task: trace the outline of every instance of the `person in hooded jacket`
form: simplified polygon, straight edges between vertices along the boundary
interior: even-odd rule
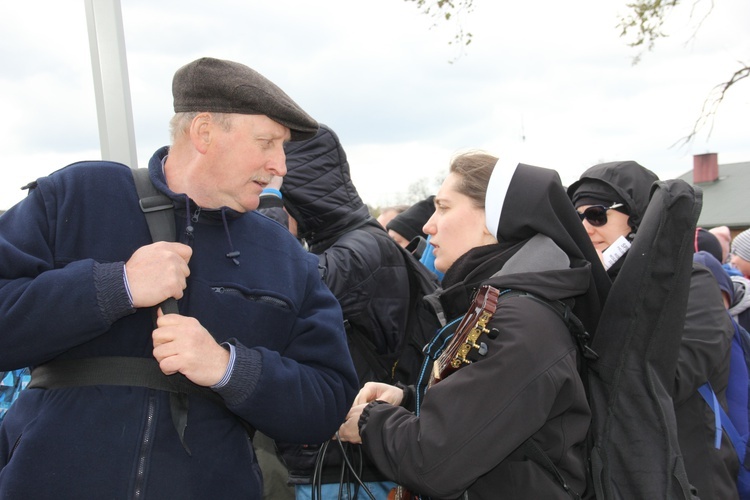
[[[679,443],[689,480],[701,499],[730,499],[738,497],[736,482],[738,461],[728,437],[724,433],[720,449],[715,448],[715,416],[698,392],[698,388],[709,381],[722,405],[726,409],[726,392],[728,382],[731,344],[734,330],[724,307],[723,300],[716,281],[710,271],[703,266],[693,265],[683,334],[678,357],[673,396]],[[579,179],[568,188],[568,193],[595,248],[613,281],[628,278],[618,274],[626,258],[630,242],[637,236],[637,230],[648,205],[651,187],[658,178],[654,173],[633,161],[616,161],[597,165],[586,170]]]
[[[296,236],[306,243],[311,253],[318,256],[320,272],[326,284],[340,303],[348,330],[363,333],[368,348],[379,355],[389,355],[399,346],[405,332],[409,300],[409,276],[404,259],[406,255],[370,214],[368,208],[362,201],[352,180],[346,153],[336,133],[325,124],[321,124],[318,132],[311,140],[285,145],[287,172],[280,187],[284,207],[296,224]],[[350,332],[350,348],[361,383],[381,378],[381,373],[360,350],[358,342],[352,345]]]
[[[173,78],[174,116],[170,124],[172,144],[156,151],[148,163],[148,176],[154,188],[171,202],[165,218],[174,222],[177,241],[153,242],[129,166],[109,161],[77,162],[32,183],[27,197],[0,217],[0,371],[32,366],[32,379],[0,424],[0,496],[3,500],[64,498],[257,499],[262,496],[262,478],[249,436],[252,427],[280,440],[323,443],[338,427],[359,387],[347,349],[339,305],[318,275],[317,262],[282,227],[256,212],[260,192],[272,176],[285,174],[283,142],[310,138],[319,125],[271,81],[241,63],[203,57],[178,69]],[[160,303],[176,298],[178,312],[166,314]]]
[[[390,236],[400,245],[413,255],[441,281],[443,274],[434,267],[434,257],[432,253],[433,248],[430,242],[431,236],[423,232],[424,225],[434,212],[434,194],[413,205],[390,221],[386,227]]]
[[[734,347],[731,355],[730,370],[730,383],[726,393],[728,414],[740,435],[745,436],[748,432],[748,396],[748,372],[746,360],[750,352],[746,352],[750,346],[750,334],[745,330],[740,330],[741,326],[732,318],[735,335],[733,339]],[[731,278],[722,265],[713,255],[705,251],[697,251],[694,256],[694,261],[708,269],[717,281],[727,311],[734,299],[734,289]],[[743,382],[734,386],[732,384],[734,370],[739,374],[734,376]]]
[[[537,461],[530,459],[525,443],[546,451],[570,488],[580,494],[586,487],[585,441],[590,423],[590,411],[578,369],[578,349],[562,317],[545,301],[574,303],[574,312],[590,331],[594,331],[609,282],[600,265],[590,264],[597,257],[578,220],[555,171],[521,164],[501,165],[494,156],[478,152],[456,156],[435,200],[437,210],[424,227],[433,240],[436,267],[446,272],[437,298],[444,314],[456,322],[471,308],[474,293],[483,285],[533,294],[538,300],[521,295],[500,300],[486,328],[497,334],[479,336],[487,351],[422,393],[412,386],[406,388],[374,383],[364,386],[339,431],[340,439],[362,444],[363,449],[386,475],[411,492],[433,498],[457,498],[466,492],[471,499],[570,499],[570,493]]]
[[[430,196],[415,203],[403,212],[394,217],[386,226],[389,235],[400,245],[412,253],[418,259],[420,259],[425,249],[427,236],[423,231],[423,226],[431,216],[435,209],[434,204],[434,196]]]
[[[310,140],[285,146],[287,173],[280,186],[281,199],[291,221],[296,222],[296,236],[306,243],[310,252],[318,256],[321,276],[341,304],[352,356],[361,384],[371,380],[391,381],[393,358],[406,334],[410,300],[410,284],[405,258],[413,258],[397,244],[371,214],[359,196],[351,177],[346,153],[336,133],[327,125],[321,124],[318,133]],[[309,498],[316,455],[320,447],[277,443],[288,468],[291,482],[297,484],[298,498]],[[341,457],[335,442],[326,452],[328,456],[322,478],[324,498],[337,498],[341,481]],[[377,470],[366,463],[362,476],[371,489],[379,487],[374,482],[384,479]]]

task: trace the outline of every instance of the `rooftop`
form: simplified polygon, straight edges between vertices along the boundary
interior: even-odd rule
[[[725,225],[734,230],[750,228],[750,161],[736,163],[716,165],[718,168],[713,176],[709,176],[708,179],[715,179],[702,182],[694,182],[695,169],[677,177],[693,185],[699,186],[703,192],[703,206],[698,222],[699,227],[710,228]]]

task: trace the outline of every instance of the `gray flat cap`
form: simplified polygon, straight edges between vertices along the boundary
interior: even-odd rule
[[[311,117],[284,92],[272,82],[254,70],[240,63],[212,58],[201,58],[178,69],[173,79],[174,112],[208,112],[250,114],[263,114],[291,130],[291,140],[296,141],[309,139],[316,135],[318,123]]]

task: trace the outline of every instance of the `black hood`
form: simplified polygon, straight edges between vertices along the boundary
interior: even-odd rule
[[[338,235],[344,232],[360,226],[371,218],[368,209],[361,199],[351,179],[349,166],[346,155],[337,135],[327,125],[321,124],[318,133],[310,140],[299,142],[289,142],[285,146],[287,173],[283,180],[281,190],[285,207],[298,224],[298,236],[305,239],[312,244]]]
[[[411,241],[417,237],[427,238],[427,234],[423,233],[423,227],[431,217],[435,211],[435,206],[434,204],[435,194],[427,198],[415,203],[401,213],[395,216],[391,221],[387,223],[386,228],[394,231],[403,237],[408,241]]]
[[[574,202],[591,182],[604,184],[618,195],[618,200],[625,204],[629,218],[629,224],[635,232],[640,224],[649,202],[652,185],[659,180],[657,175],[634,161],[617,161],[595,165],[586,170],[575,183],[570,186],[567,191],[570,198]]]
[[[528,240],[537,235],[547,236],[569,257],[571,268],[589,268],[591,276],[587,291],[576,298],[575,312],[590,331],[594,331],[600,311],[609,290],[611,283],[603,268],[592,244],[562,185],[558,173],[553,170],[518,163],[513,171],[493,172],[493,177],[511,176],[505,195],[494,188],[498,186],[491,180],[485,203],[488,215],[488,229],[498,228],[495,235],[502,246],[506,248]],[[489,207],[502,203],[498,222],[489,220],[495,212]],[[499,164],[494,170],[502,168]]]

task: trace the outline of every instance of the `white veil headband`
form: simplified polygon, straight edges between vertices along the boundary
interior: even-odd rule
[[[486,225],[491,234],[497,238],[502,209],[511,180],[519,164],[516,162],[510,162],[501,158],[497,162],[491,175],[488,185],[485,198],[485,209]]]

